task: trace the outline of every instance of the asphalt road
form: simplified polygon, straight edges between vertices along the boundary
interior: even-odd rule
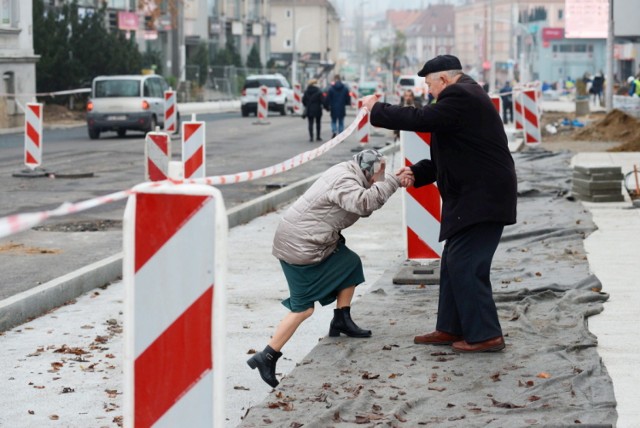
[[[0,216],[53,209],[65,202],[79,202],[130,188],[144,181],[144,135],[138,132],[119,138],[114,133],[107,133],[98,140],[89,140],[85,125],[63,129],[46,129],[43,133],[43,168],[52,173],[52,177],[32,178],[16,177],[12,174],[23,171],[23,134],[0,135]],[[126,201],[122,200],[80,213],[50,220],[41,226],[0,240],[0,300],[115,254],[121,251],[121,222]],[[308,142],[307,121],[295,116],[271,116],[268,125],[255,125],[256,117],[242,118],[239,112],[197,115],[206,123],[206,176],[236,173],[275,165],[298,154],[319,146],[322,142]],[[285,173],[249,182],[220,186],[227,208],[262,196],[274,188],[298,181],[322,171],[336,163],[350,158],[358,145],[353,134],[344,142],[315,160]],[[172,141],[172,160],[181,160],[181,140],[175,137]],[[323,141],[331,137],[328,114],[323,119]],[[373,145],[384,145],[386,134],[371,137]],[[347,125],[355,117],[352,112],[346,119]]]

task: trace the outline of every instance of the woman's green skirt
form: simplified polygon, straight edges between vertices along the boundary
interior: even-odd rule
[[[334,252],[324,260],[318,263],[309,265],[292,265],[281,260],[281,265],[289,286],[290,297],[282,301],[283,305],[293,312],[302,312],[313,307],[316,300],[323,306],[330,304],[336,300],[337,295],[340,290],[354,286],[364,282],[364,275],[361,261],[359,256],[348,248],[341,241]]]

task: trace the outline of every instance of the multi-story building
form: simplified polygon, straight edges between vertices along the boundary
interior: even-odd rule
[[[295,53],[296,63],[300,65],[295,76],[291,75],[291,80],[303,82],[325,64],[330,65],[338,63],[340,47],[340,19],[332,4],[327,0],[270,0],[270,46],[271,58],[282,64],[291,64]]]
[[[455,44],[455,21],[454,6],[450,4],[438,4],[436,5],[430,5],[424,10],[420,14],[414,21],[405,31],[407,43],[406,50],[406,55],[409,61],[409,65],[414,72],[420,69],[425,61],[438,55],[447,54],[454,54]]]
[[[2,0],[0,4],[0,75],[3,79],[0,83],[0,128],[12,127],[21,125],[24,120],[24,114],[20,106],[35,99],[35,65],[39,57],[34,54],[32,31],[32,1],[16,0]]]

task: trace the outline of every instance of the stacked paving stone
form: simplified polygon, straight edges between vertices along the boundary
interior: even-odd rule
[[[621,191],[622,185],[623,175],[620,167],[597,167],[575,166],[573,171],[572,184],[572,193],[578,199],[593,202],[615,202],[624,201],[624,197]]]

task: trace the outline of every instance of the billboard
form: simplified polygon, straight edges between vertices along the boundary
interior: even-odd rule
[[[565,38],[607,39],[609,16],[609,0],[565,0]]]

